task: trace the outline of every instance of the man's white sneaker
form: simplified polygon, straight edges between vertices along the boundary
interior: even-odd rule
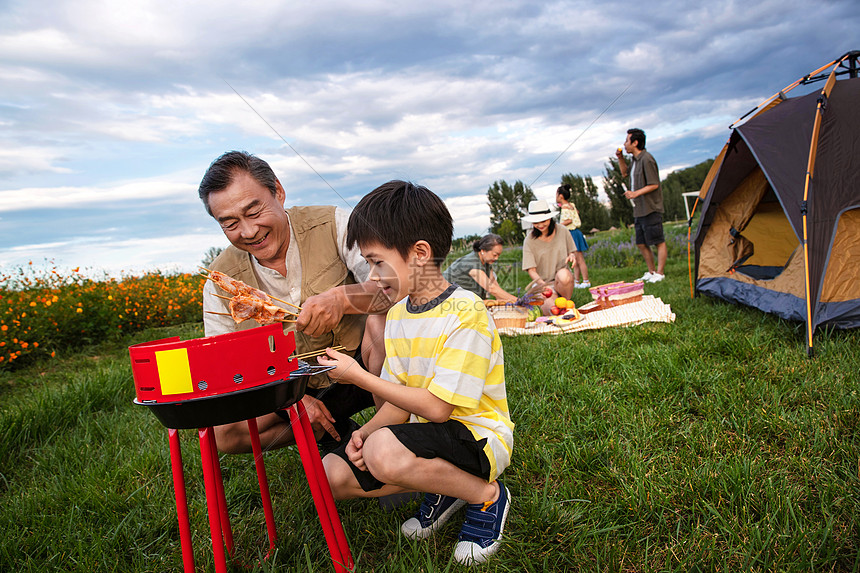
[[[651,282],[651,279],[654,273],[649,272],[648,270],[641,278],[637,279],[637,281],[646,282]]]
[[[663,274],[656,273],[652,273],[650,278],[645,280],[650,283],[654,283],[662,281],[665,277],[665,275]]]

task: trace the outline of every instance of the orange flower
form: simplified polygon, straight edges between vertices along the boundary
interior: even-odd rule
[[[6,331],[8,330],[8,326],[4,324],[5,325],[0,326],[0,331]]]
[[[82,313],[83,311],[83,309],[79,307],[79,308],[76,309],[77,314],[78,313]]]

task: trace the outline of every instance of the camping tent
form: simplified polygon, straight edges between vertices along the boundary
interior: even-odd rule
[[[807,350],[811,356],[815,329],[823,324],[846,329],[860,326],[860,78],[856,77],[859,52],[851,52],[788,87],[750,112],[748,120],[733,129],[729,140],[715,162],[700,193],[701,215],[693,243],[695,248],[695,292],[750,306],[788,319],[807,322]],[[793,87],[827,77],[824,89],[800,97],[786,98],[785,93]],[[830,75],[816,75],[832,65]]]

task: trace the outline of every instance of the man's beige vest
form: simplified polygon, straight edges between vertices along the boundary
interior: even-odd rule
[[[287,210],[293,230],[292,240],[296,241],[302,266],[301,289],[301,305],[310,296],[320,294],[334,287],[356,283],[355,278],[340,257],[333,206],[312,206],[308,207],[294,207]],[[296,331],[295,336],[298,353],[317,350],[336,345],[343,345],[347,354],[354,355],[361,342],[365,319],[365,315],[345,315],[334,330],[319,337],[311,337]],[[210,269],[222,272],[255,288],[260,288],[250,254],[231,245],[220,254],[211,265]],[[315,388],[326,387],[332,383],[326,374],[320,374],[309,379],[309,386]],[[254,320],[246,320],[236,326],[237,331],[260,326]],[[294,326],[285,324],[285,330],[292,330]]]

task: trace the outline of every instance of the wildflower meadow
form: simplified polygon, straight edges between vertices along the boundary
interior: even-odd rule
[[[54,264],[39,265],[32,263],[0,276],[0,369],[8,369],[29,362],[38,356],[51,356],[149,327],[167,326],[200,320],[202,277],[195,274],[167,274],[152,272],[139,276],[105,277],[101,280],[88,277],[77,268],[62,272]]]

